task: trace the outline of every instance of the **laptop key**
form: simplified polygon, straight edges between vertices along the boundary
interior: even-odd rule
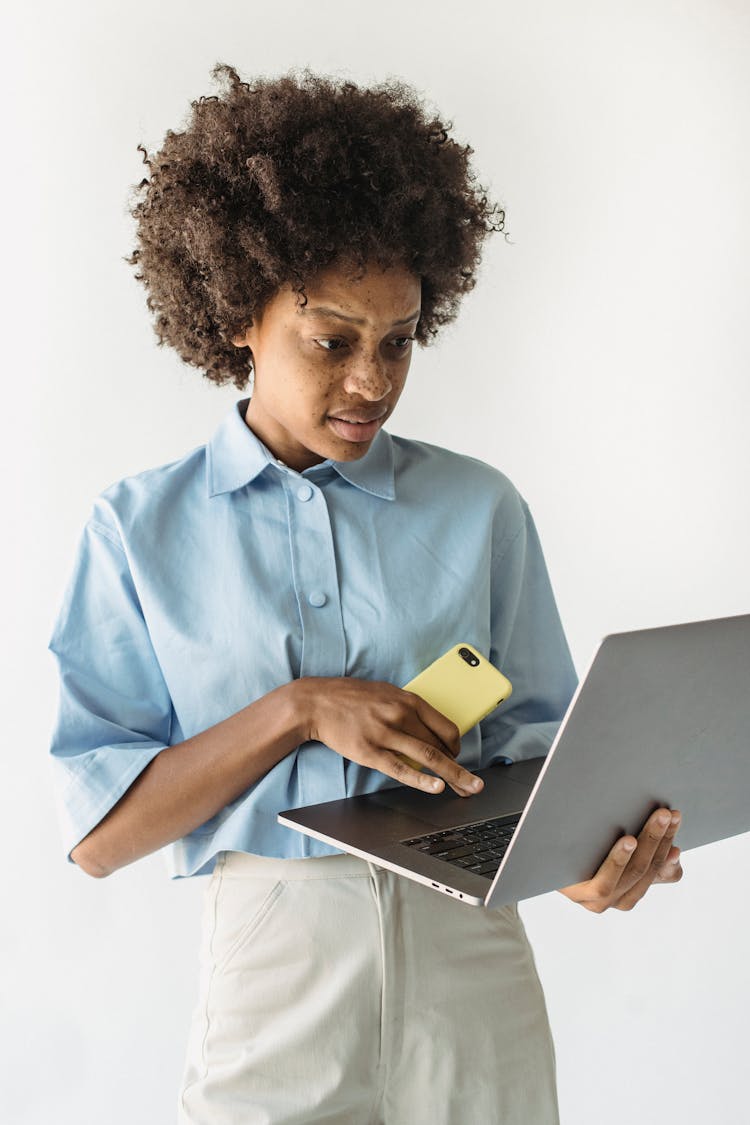
[[[481,875],[487,875],[491,874],[494,876],[498,869],[499,865],[497,861],[495,860],[481,865],[477,873]]]
[[[452,850],[440,854],[439,858],[446,860],[453,861],[453,860],[470,856],[473,857],[474,853],[474,849],[469,846],[464,846],[451,849]]]

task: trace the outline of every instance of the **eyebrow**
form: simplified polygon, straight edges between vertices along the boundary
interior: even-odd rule
[[[334,309],[322,306],[308,307],[304,306],[298,310],[304,313],[316,313],[328,315],[346,321],[360,325],[367,324],[365,320],[358,318],[345,315]],[[413,320],[421,315],[421,308],[417,310],[405,318],[392,322],[391,327],[401,326],[409,323]]]

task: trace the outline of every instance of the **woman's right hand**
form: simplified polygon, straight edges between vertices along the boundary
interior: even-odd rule
[[[460,751],[460,733],[453,722],[419,696],[387,682],[365,680],[352,677],[304,677],[296,681],[307,740],[319,741],[346,758],[368,767],[376,769],[402,783],[432,793],[443,792],[446,781],[459,796],[469,796],[483,789],[483,782],[454,761]],[[432,770],[437,777],[422,773],[408,764],[401,754]]]

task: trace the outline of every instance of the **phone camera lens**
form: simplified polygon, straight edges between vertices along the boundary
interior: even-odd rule
[[[475,667],[479,665],[479,659],[467,648],[463,647],[459,649],[459,654],[465,662],[467,662],[470,666]]]

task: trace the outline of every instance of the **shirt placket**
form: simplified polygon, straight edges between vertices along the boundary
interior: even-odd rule
[[[285,467],[282,471],[287,507],[293,578],[302,627],[302,647],[299,676],[324,677],[341,677],[346,671],[346,648],[332,526],[324,491],[312,481]],[[298,780],[300,788],[300,803],[306,805],[346,796],[344,762],[342,756],[318,741],[308,741],[301,747],[297,759]]]

